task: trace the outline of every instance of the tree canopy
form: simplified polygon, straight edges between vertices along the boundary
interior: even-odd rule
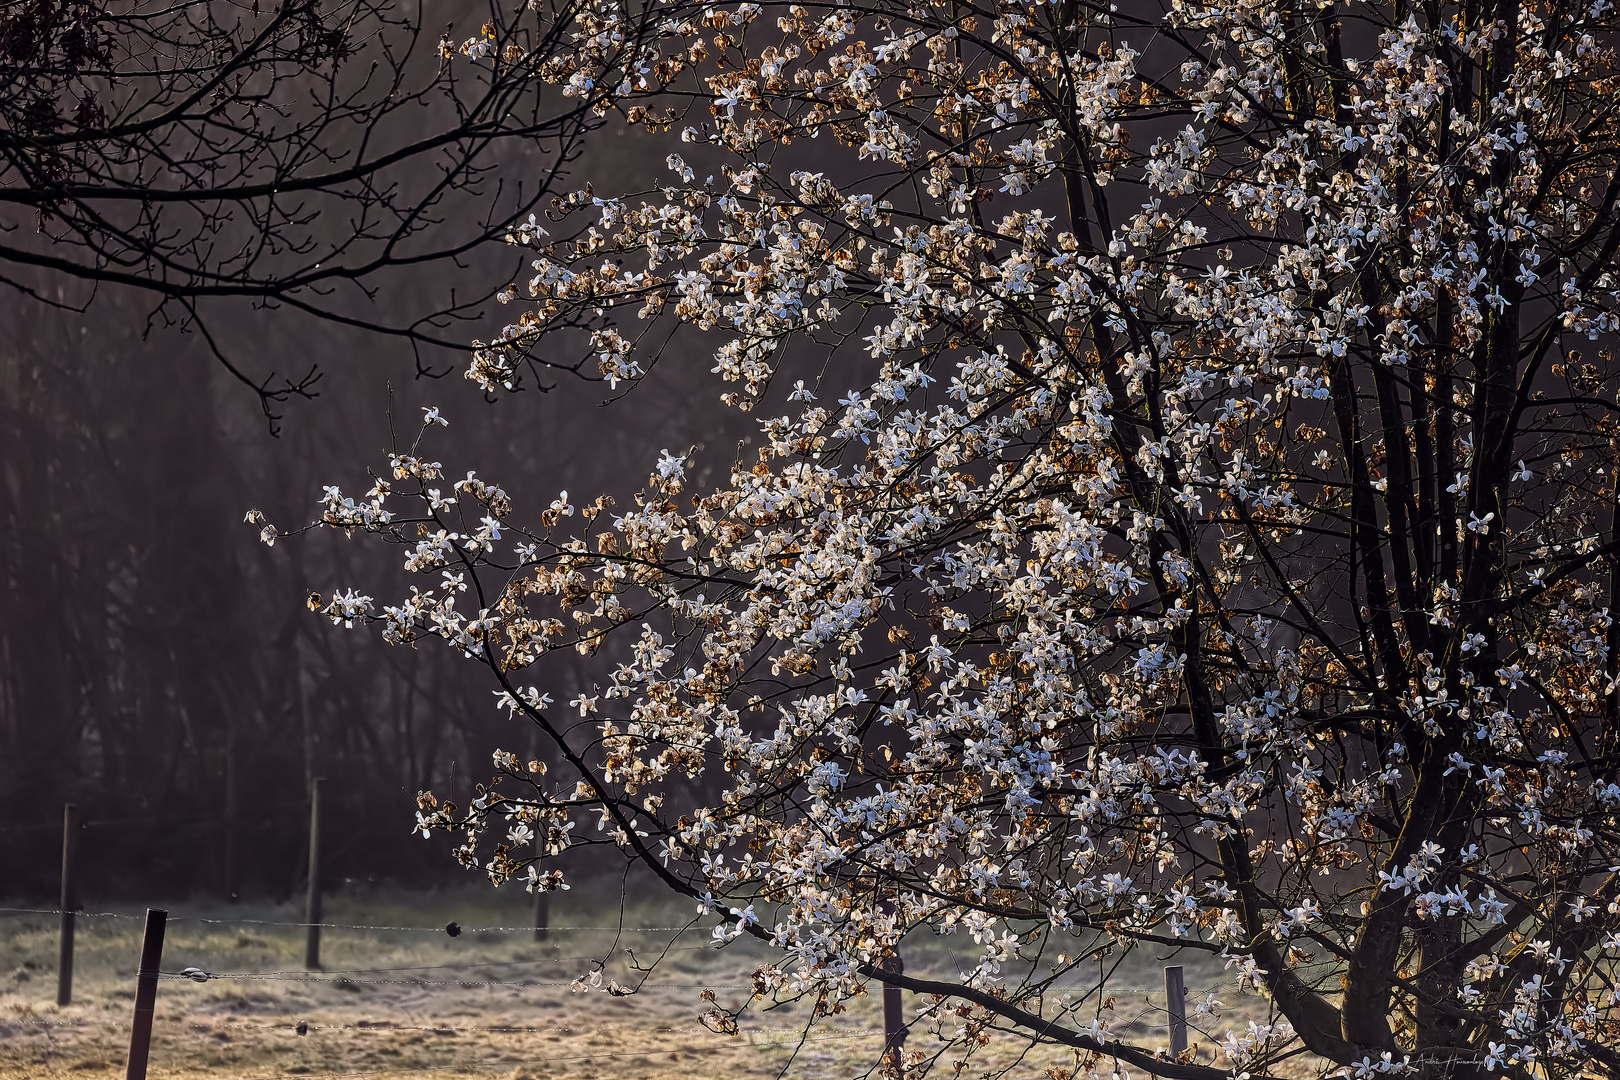
[[[99,288],[124,287],[150,298],[154,317],[198,328],[229,368],[260,395],[268,414],[291,396],[311,394],[317,371],[267,371],[218,344],[217,322],[232,299],[266,305],[377,333],[415,349],[421,369],[433,370],[435,352],[464,343],[454,325],[479,314],[494,290],[467,271],[466,260],[538,207],[603,114],[607,87],[572,76],[580,67],[631,79],[651,23],[642,4],[604,0],[546,0],[518,7],[458,5],[434,16],[482,25],[469,41],[454,42],[389,0],[273,0],[267,3],[195,3],[182,0],[22,0],[0,9],[0,282],[47,303],[85,308]],[[436,266],[456,271],[457,283],[402,320],[392,312],[391,291]],[[481,66],[447,64],[458,45],[489,61]],[[604,37],[576,33],[594,21],[616,28]]]
[[[905,1069],[971,1068],[973,1046],[993,1028],[1073,1048],[1075,1078],[1124,1068],[1184,1080],[1270,1075],[1306,1062],[1325,1076],[1569,1077],[1620,1072],[1613,980],[1620,951],[1620,670],[1616,324],[1618,19],[1607,1],[1318,4],[1198,0],[1131,4],[941,2],[670,7],[642,95],[615,106],[681,136],[664,185],[644,192],[576,191],[512,233],[534,275],[503,294],[522,314],[473,353],[467,376],[497,394],[536,356],[593,355],[605,379],[634,385],[672,332],[706,334],[726,402],[762,413],[757,441],[714,489],[689,490],[693,455],[666,448],[632,506],[565,493],[525,518],[497,483],[433,459],[435,411],[364,495],[329,489],[319,523],[397,543],[413,585],[382,605],[356,588],[310,599],[324,615],[407,644],[437,638],[488,668],[503,707],[556,742],[560,768],[497,754],[498,777],[464,807],[423,792],[420,828],[465,830],[464,863],[545,890],[562,883],[544,857],[576,844],[612,844],[721,918],[717,938],[754,933],[782,951],[756,978],[759,997],[813,995],[827,1008],[875,980],[907,988],[947,1050],[908,1055]],[[1214,953],[1274,1006],[1274,1020],[1176,1058],[1099,1022],[1101,958],[1143,948]],[[897,974],[888,958],[919,927],[968,938],[975,956],[957,980]],[[605,684],[564,704],[546,692],[545,655],[568,647],[619,661]]]

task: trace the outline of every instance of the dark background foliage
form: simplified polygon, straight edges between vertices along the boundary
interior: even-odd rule
[[[660,448],[708,444],[723,462],[751,424],[693,390],[711,363],[695,350],[671,350],[638,391],[604,406],[608,388],[563,373],[501,402],[485,402],[447,357],[424,379],[408,346],[385,336],[243,301],[214,319],[214,343],[182,326],[150,323],[151,298],[105,285],[82,312],[11,294],[0,327],[0,835],[0,892],[41,901],[55,894],[62,803],[78,803],[85,901],[203,893],[283,896],[302,885],[308,775],[324,776],[332,878],[436,880],[463,878],[440,837],[424,842],[411,832],[416,791],[429,787],[461,798],[486,775],[496,745],[528,754],[539,744],[496,709],[480,670],[441,648],[389,649],[371,632],[336,629],[304,607],[308,593],[354,585],[386,602],[405,585],[361,545],[320,533],[265,549],[242,515],[256,507],[283,528],[312,520],[324,483],[365,491],[365,469],[384,470],[395,430],[408,443],[427,403],[441,407],[452,426],[436,430],[430,452],[452,479],[476,467],[537,513],[564,487],[577,497],[639,488]],[[510,256],[494,250],[488,263],[428,267],[378,294],[374,318],[409,320],[462,279],[486,287]],[[216,361],[215,346],[261,370],[319,368],[318,397],[288,401],[278,435],[269,434],[259,399]],[[644,173],[662,154],[610,122],[570,171],[569,186],[609,172],[621,181]],[[608,658],[562,655],[541,674],[555,694],[594,681]],[[40,274],[32,284],[48,300],[72,300],[73,285]],[[488,303],[466,336],[498,330],[502,309]]]

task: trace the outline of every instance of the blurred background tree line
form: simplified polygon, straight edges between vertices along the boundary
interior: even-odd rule
[[[299,885],[308,779],[320,774],[335,828],[325,844],[350,875],[432,881],[458,871],[407,828],[418,789],[468,790],[500,743],[499,719],[486,685],[439,649],[401,655],[370,636],[341,634],[302,608],[302,596],[352,578],[342,540],[262,548],[240,519],[250,505],[286,522],[307,517],[338,462],[375,459],[433,403],[449,415],[447,470],[464,456],[534,485],[513,497],[634,489],[646,475],[648,446],[717,445],[742,433],[735,416],[694,410],[673,381],[687,365],[677,353],[644,390],[602,412],[606,386],[576,377],[563,354],[515,400],[483,405],[459,376],[456,347],[487,329],[493,295],[515,273],[513,256],[492,240],[585,174],[635,176],[661,156],[576,100],[537,92],[528,76],[457,83],[439,63],[438,30],[543,51],[564,46],[472,0],[425,5],[419,17],[378,2],[122,6],[40,0],[0,10],[7,87],[0,98],[0,488],[0,877],[13,897],[53,894],[62,803],[79,804],[83,885],[89,900],[205,892],[283,895]],[[608,657],[596,657],[560,679],[588,686]]]

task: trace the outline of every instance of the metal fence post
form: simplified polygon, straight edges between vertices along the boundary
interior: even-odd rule
[[[903,1046],[907,1033],[900,987],[884,982],[882,990],[882,996],[885,1038],[884,1055],[897,1076],[904,1076]],[[878,966],[882,969],[897,974],[903,973],[904,966],[897,940],[892,954],[881,960]],[[897,909],[894,900],[881,900],[877,908],[883,915],[892,917]]]
[[[165,932],[167,911],[160,909],[148,909],[137,981],[136,995],[126,1080],[146,1080],[157,987]]]
[[[71,1004],[74,960],[75,912],[79,905],[74,872],[76,840],[76,804],[64,804],[60,895],[60,926],[57,1003],[60,1007]]]
[[[1178,965],[1165,967],[1164,972],[1170,1033],[1170,1051],[1172,1059],[1177,1059],[1188,1048],[1188,1036],[1185,1006],[1185,991],[1183,966]]]
[[[311,781],[310,795],[309,855],[305,918],[306,934],[304,965],[306,970],[318,970],[320,966],[320,924],[322,920],[322,905],[320,871],[320,809],[322,778],[317,777]]]
[[[899,986],[884,983],[882,994],[885,1037],[885,1054],[896,1074],[903,1074],[903,1046],[907,1035],[901,990]],[[904,964],[897,947],[895,953],[883,963],[883,968],[898,974],[904,973]]]

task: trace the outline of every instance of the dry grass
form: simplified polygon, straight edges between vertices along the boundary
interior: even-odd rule
[[[748,1002],[748,975],[768,954],[745,940],[719,951],[707,946],[707,927],[685,932],[558,931],[542,944],[526,933],[469,932],[458,935],[326,930],[319,978],[160,981],[150,1072],[152,1080],[221,1080],[366,1074],[384,1080],[473,1077],[542,1080],[629,1074],[673,1080],[763,1077],[850,1078],[870,1072],[881,1051],[881,1013],[874,994],[805,1033],[802,1006],[749,1010],[737,1035],[718,1035],[697,1023],[706,986],[731,1008]],[[88,1079],[123,1074],[142,921],[134,909],[116,909],[131,917],[80,919],[73,1005],[55,1006],[56,919],[49,916],[0,916],[0,1074],[11,1080]],[[219,925],[180,919],[169,924],[162,969],[172,972],[192,966],[219,973],[299,972],[303,931],[289,927]],[[435,894],[341,896],[328,903],[328,922],[439,927],[453,919],[465,927],[523,925],[522,897],[473,889]],[[962,1075],[1038,1076],[1070,1056],[1049,1047],[1023,1055],[1017,1043],[1005,1039],[977,1050]],[[1124,992],[1104,1019],[1120,1034],[1152,1043],[1164,1039],[1162,996]],[[642,962],[667,943],[674,947],[634,997],[571,993],[568,983],[604,957],[607,975],[627,983],[634,974],[630,950]],[[552,923],[558,927],[617,924],[617,895],[578,889],[554,903]],[[908,971],[953,972],[959,962],[950,937],[907,943]],[[289,907],[187,905],[172,914],[296,922],[301,913]],[[1235,1007],[1221,1018],[1219,1030],[1193,1036],[1210,1062],[1212,1037],[1264,1017],[1265,1002],[1221,993]],[[625,925],[667,927],[686,922],[686,910],[648,902],[625,910]],[[1145,956],[1115,973],[1112,985],[1145,990],[1159,983],[1159,969]],[[1219,966],[1188,964],[1188,987],[1212,987],[1221,981]],[[935,1054],[940,1044],[914,1031],[907,1048]]]

